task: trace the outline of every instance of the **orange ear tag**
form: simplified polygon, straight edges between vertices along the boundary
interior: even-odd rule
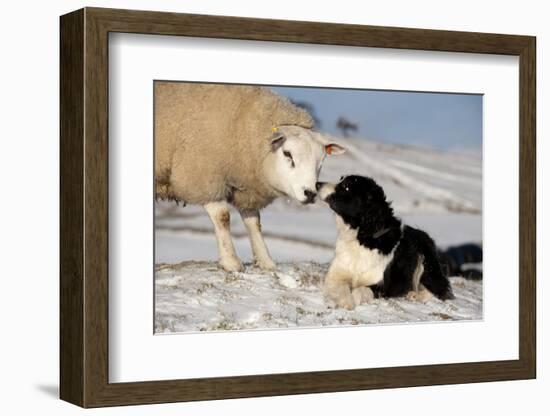
[[[325,148],[327,154],[330,155],[331,155],[333,150],[331,145],[327,145]]]

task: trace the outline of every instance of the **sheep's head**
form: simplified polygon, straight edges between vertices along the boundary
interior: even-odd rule
[[[323,161],[326,155],[336,155],[344,153],[345,149],[339,145],[330,141],[320,133],[309,129],[296,126],[280,126],[275,129],[271,141],[271,151],[269,156],[266,160],[266,174],[269,184],[278,191],[304,204],[313,203],[316,196],[316,184]]]

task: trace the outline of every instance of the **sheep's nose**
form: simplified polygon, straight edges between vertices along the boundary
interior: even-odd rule
[[[309,189],[305,189],[304,192],[305,198],[306,196],[306,200],[305,202],[306,204],[313,203],[317,194],[317,193]]]
[[[320,191],[320,190],[325,183],[323,182],[317,182],[316,185],[316,190],[319,191]]]

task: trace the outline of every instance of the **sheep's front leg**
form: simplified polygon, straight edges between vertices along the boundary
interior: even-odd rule
[[[240,213],[248,232],[254,257],[257,265],[262,269],[267,270],[273,270],[277,267],[271,258],[262,236],[259,210],[241,210]]]
[[[205,204],[204,207],[213,223],[215,231],[219,253],[221,266],[227,271],[238,271],[242,270],[242,265],[236,254],[230,234],[230,216],[229,205],[225,202],[210,202],[212,203]]]

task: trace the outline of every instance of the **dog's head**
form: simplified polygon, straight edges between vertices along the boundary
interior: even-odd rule
[[[344,222],[353,228],[363,227],[364,231],[374,233],[378,231],[381,225],[388,224],[393,218],[393,211],[390,205],[386,200],[385,194],[382,188],[372,179],[367,177],[353,175],[343,177],[337,184],[318,182],[316,185],[319,197],[326,202],[335,213],[341,217]]]

